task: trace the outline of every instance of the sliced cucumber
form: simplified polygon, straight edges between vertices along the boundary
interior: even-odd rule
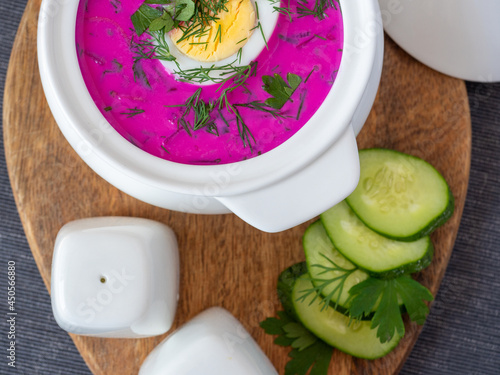
[[[384,149],[368,149],[359,151],[360,163],[360,181],[356,189],[346,200],[357,216],[371,229],[387,237],[402,241],[413,241],[427,235],[450,218],[454,210],[454,198],[447,183],[439,172],[430,164],[419,158],[396,151]]]
[[[287,274],[285,278],[289,281],[295,280],[292,284],[288,282],[279,284],[278,288],[282,297],[286,296],[284,306],[293,310],[293,316],[297,317],[303,325],[319,338],[325,342],[348,354],[361,358],[372,359],[382,357],[395,348],[401,337],[396,333],[390,341],[382,344],[376,335],[377,330],[370,328],[371,321],[350,321],[348,317],[330,307],[323,309],[323,305],[311,295],[303,302],[298,301],[304,290],[310,289],[312,286],[304,262],[291,270],[285,270],[282,274]],[[299,275],[300,270],[305,273]]]
[[[313,283],[317,288],[323,284],[327,285],[322,290],[321,294],[325,297],[329,296],[332,305],[339,311],[343,313],[348,309],[349,291],[352,286],[357,284],[369,277],[367,273],[357,268],[335,248],[328,236],[321,221],[316,221],[307,228],[303,238],[303,244],[308,271]],[[333,280],[328,284],[321,280]]]
[[[346,258],[373,276],[386,278],[398,276],[405,273],[412,273],[417,272],[429,265],[432,259],[433,247],[429,235],[416,241],[410,242],[395,241],[378,234],[363,224],[344,201],[320,215],[321,220],[328,235],[336,249]]]

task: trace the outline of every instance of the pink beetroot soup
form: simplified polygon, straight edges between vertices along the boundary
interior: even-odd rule
[[[175,162],[189,164],[212,164],[236,162],[257,156],[278,146],[295,134],[311,117],[323,102],[332,86],[341,61],[343,42],[343,31],[340,7],[328,8],[325,19],[319,20],[312,16],[299,17],[295,12],[295,1],[291,0],[291,21],[288,15],[280,14],[272,37],[267,41],[268,49],[264,48],[255,60],[257,64],[256,75],[249,78],[245,88],[241,87],[230,93],[228,97],[231,103],[246,103],[254,101],[264,101],[271,96],[262,89],[262,76],[279,73],[284,79],[289,72],[302,77],[302,82],[280,111],[281,117],[275,117],[266,112],[241,107],[239,111],[253,137],[249,144],[243,142],[233,113],[226,110],[212,112],[218,135],[201,128],[188,134],[178,121],[185,108],[168,106],[182,104],[201,87],[201,98],[206,101],[217,99],[220,95],[219,85],[200,85],[176,81],[176,77],[166,69],[159,60],[147,59],[139,61],[140,76],[134,76],[133,64],[136,53],[135,43],[149,37],[144,34],[139,39],[134,30],[130,18],[144,0],[81,0],[76,23],[76,40],[79,63],[84,80],[96,105],[107,120],[124,138],[143,150],[158,157]]]

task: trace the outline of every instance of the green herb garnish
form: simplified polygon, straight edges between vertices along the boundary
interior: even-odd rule
[[[145,110],[134,107],[135,108],[130,108],[126,110],[129,112],[121,112],[120,114],[126,115],[128,118],[133,117],[139,114],[141,114],[145,112]]]
[[[292,348],[289,354],[290,360],[286,365],[285,370],[285,375],[305,375],[310,370],[309,375],[325,375],[327,374],[333,351],[333,348],[317,338],[312,334],[301,324],[296,321],[283,311],[277,312],[278,318],[268,318],[260,323],[260,325],[268,335],[278,335],[274,342],[278,345],[283,346],[291,346]]]
[[[176,13],[174,18],[178,21],[185,22],[189,21],[194,15],[195,13],[195,4],[196,3],[191,0],[177,0],[176,3]]]
[[[194,9],[192,17],[183,25],[178,26],[184,34],[176,41],[178,43],[189,38],[194,37],[198,38],[207,35],[209,30],[208,27],[210,23],[218,20],[218,13],[228,10],[226,6],[228,0],[197,0],[194,4]]]
[[[178,124],[182,126],[189,135],[191,135],[190,128],[194,131],[204,128],[210,133],[218,135],[218,131],[214,121],[211,117],[211,114],[215,107],[214,101],[206,102],[200,98],[202,91],[200,87],[193,95],[188,98],[184,104],[178,105],[171,105],[165,107],[184,107],[185,110],[181,118],[179,119]],[[187,120],[187,116],[192,112],[194,113],[193,122],[191,123]]]
[[[140,63],[140,60],[149,59],[156,59],[166,61],[172,61],[176,58],[171,54],[165,35],[165,31],[162,29],[153,33],[147,32],[153,39],[144,39],[138,40],[132,39],[131,44],[131,48],[134,53],[134,63],[132,68],[134,72],[134,77],[137,81],[138,77],[143,81],[147,82],[146,86],[150,87],[149,83]]]
[[[338,296],[334,299],[338,301],[341,294],[342,294],[345,282],[349,276],[359,268],[356,267],[348,269],[339,266],[331,259],[322,253],[320,255],[328,261],[332,266],[326,266],[318,264],[315,264],[310,267],[323,269],[317,275],[323,275],[327,273],[336,272],[338,276],[331,278],[311,278],[313,288],[302,291],[303,295],[298,300],[304,302],[312,293],[314,296],[310,303],[313,303],[318,297],[323,296],[323,291],[333,283],[338,283],[334,289],[327,295],[323,297],[321,302],[323,305],[321,309],[322,310],[326,309],[330,304],[333,297]],[[338,305],[337,301],[334,307],[336,309]]]
[[[146,74],[142,66],[142,64],[140,60],[135,60],[132,67],[134,74],[134,79],[137,83],[138,80],[144,86],[148,88],[152,88]]]
[[[260,111],[265,112],[271,115],[276,118],[280,117],[283,118],[285,117],[279,110],[269,106],[263,102],[259,101],[252,101],[247,103],[235,104],[236,105],[234,106],[247,108]]]
[[[145,0],[139,8],[131,17],[131,21],[138,36],[140,36],[147,30],[154,32],[162,30],[166,33],[179,26],[179,22],[188,21],[194,16],[195,10],[195,3],[191,0]],[[148,5],[162,5],[158,7],[153,7]]]
[[[296,118],[296,120],[299,120],[302,109],[305,101],[306,94],[305,90],[300,96],[300,99],[301,101],[297,111]]]
[[[211,82],[220,84],[219,89],[226,85],[222,90],[218,99],[206,103],[200,99],[201,88],[183,104],[168,107],[185,107],[185,110],[178,123],[191,135],[191,131],[206,127],[212,134],[219,134],[210,114],[217,108],[221,118],[228,126],[228,122],[221,110],[225,108],[229,113],[233,114],[240,137],[245,147],[249,146],[252,150],[252,144],[256,141],[238,108],[246,108],[267,113],[275,117],[285,117],[279,111],[284,104],[288,100],[302,80],[298,75],[288,73],[288,84],[277,74],[273,77],[263,76],[264,90],[275,96],[263,102],[255,101],[247,103],[231,103],[227,95],[238,88],[244,86],[248,78],[256,74],[257,63],[252,61],[249,65],[241,66],[234,65],[235,62],[218,67],[214,65],[208,68],[201,67],[187,70],[179,70],[174,72],[184,81],[200,83]],[[196,115],[193,124],[188,121],[187,116],[192,112]]]
[[[215,36],[213,41],[215,42],[218,38],[219,43],[223,42],[222,41],[222,35],[221,26],[219,23],[217,30],[217,32]]]
[[[212,65],[206,68],[201,66],[200,67],[183,70],[177,62],[177,66],[178,70],[174,70],[174,72],[180,79],[180,81],[200,84],[208,82],[216,84],[223,84],[233,79],[244,76],[250,73],[253,75],[255,71],[257,64],[256,62],[251,62],[250,64],[241,66],[235,65],[238,58],[230,63],[220,66]]]
[[[271,107],[278,109],[281,109],[284,105],[286,103],[302,81],[302,78],[296,74],[290,73],[287,74],[287,83],[279,74],[275,73],[274,76],[269,76],[265,75],[262,78],[264,84],[263,89],[273,97],[268,99],[264,102]]]
[[[267,40],[264,33],[261,22],[260,23],[260,18],[258,4],[257,2],[254,3],[255,7],[256,13],[258,23],[257,24],[254,28],[250,29],[253,30],[259,28],[262,37],[265,43],[266,47],[266,49],[270,49],[268,47]]]
[[[142,35],[154,20],[162,16],[164,12],[158,9],[148,6],[147,3],[143,3],[135,13],[130,17],[137,35]]]
[[[309,79],[310,77],[316,69],[316,65],[311,71],[306,78],[304,82],[305,84]]]
[[[110,0],[110,4],[112,5],[115,10],[115,13],[119,13],[121,9],[121,0]]]
[[[349,315],[354,319],[361,319],[369,315],[373,310],[377,302],[380,301],[372,319],[371,328],[377,328],[377,336],[382,343],[389,341],[394,335],[396,331],[402,336],[404,333],[404,325],[399,307],[398,299],[400,298],[411,320],[419,324],[423,324],[429,312],[429,308],[424,301],[432,301],[433,297],[429,290],[418,282],[407,276],[401,276],[394,279],[377,279],[371,277],[358,284],[353,286],[349,291],[352,298],[349,310]]]
[[[288,16],[290,22],[292,22],[292,12],[289,7],[281,7],[275,6],[273,7],[274,11],[275,11],[286,16]]]
[[[150,32],[153,32],[162,30],[165,32],[171,31],[174,25],[174,21],[169,13],[165,11],[161,16],[151,21],[148,28]]]
[[[310,9],[308,6],[308,0],[298,0],[299,5],[297,5],[297,12],[300,17],[311,15],[321,20],[325,18],[325,13],[328,8],[332,7],[337,10],[335,3],[336,0],[315,0],[314,8]]]
[[[226,108],[235,115],[236,125],[237,125],[238,133],[243,143],[244,147],[249,146],[250,150],[252,150],[252,140],[254,144],[256,141],[253,135],[236,107],[228,102],[227,97],[225,97]]]

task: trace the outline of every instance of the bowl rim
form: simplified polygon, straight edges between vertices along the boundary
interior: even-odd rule
[[[207,196],[222,196],[235,195],[259,189],[281,180],[306,167],[333,145],[349,125],[369,81],[376,53],[376,35],[371,37],[365,28],[377,19],[378,5],[376,0],[341,1],[344,38],[343,54],[335,82],[321,106],[308,122],[291,137],[279,146],[257,157],[234,163],[215,165],[190,165],[168,161],[152,155],[138,148],[124,138],[108,123],[95,104],[86,88],[78,63],[75,36],[76,17],[79,1],[65,1],[43,0],[40,8],[37,45],[39,66],[42,84],[49,106],[62,133],[81,158],[102,177],[112,183],[121,175],[164,190],[178,193]],[[213,184],[222,173],[229,179],[216,189],[203,188]],[[320,126],[323,124],[333,124],[336,126]]]

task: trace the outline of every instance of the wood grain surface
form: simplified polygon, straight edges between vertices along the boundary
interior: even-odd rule
[[[179,306],[173,328],[178,327],[208,307],[223,306],[238,318],[270,358],[281,375],[284,371],[288,350],[273,344],[273,337],[264,334],[258,323],[276,312],[280,308],[275,289],[278,275],[285,267],[304,259],[301,238],[308,223],[278,234],[265,234],[251,227],[233,215],[196,215],[173,212],[143,203],[117,190],[98,176],[82,162],[63,137],[52,117],[42,90],[36,61],[36,26],[40,0],[30,0],[20,25],[9,65],[4,98],[4,137],[7,161],[13,192],[28,241],[44,282],[50,291],[51,258],[56,234],[65,223],[80,218],[110,215],[143,217],[160,221],[172,227],[179,240],[181,267],[181,282]],[[359,147],[388,147],[419,156],[432,163],[448,181],[456,200],[456,211],[451,220],[432,235],[436,250],[433,264],[417,277],[436,295],[452,250],[464,205],[469,175],[471,137],[469,108],[464,82],[447,77],[429,69],[414,60],[386,38],[383,76],[375,105],[364,128],[358,137]],[[97,375],[136,374],[144,358],[166,336],[144,339],[103,339],[72,335],[73,340],[92,372]],[[406,322],[407,333],[397,349],[383,359],[373,361],[359,360],[335,350],[329,374],[394,374],[399,371],[417,339],[421,327]]]

